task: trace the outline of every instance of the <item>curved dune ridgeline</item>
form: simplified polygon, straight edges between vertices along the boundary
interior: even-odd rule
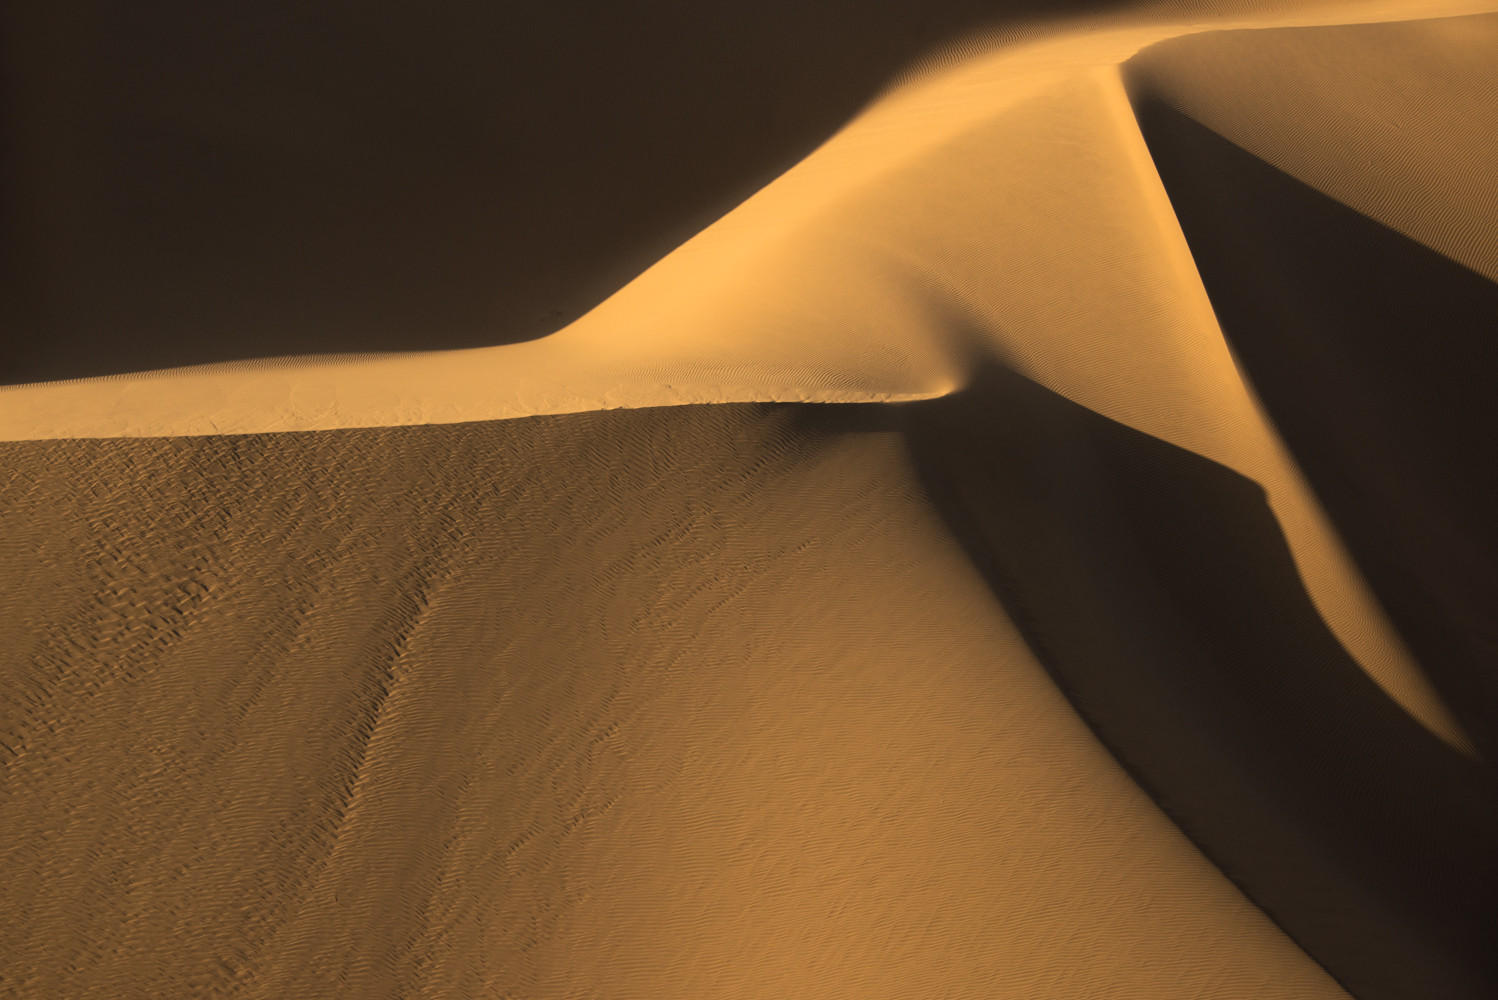
[[[1498,10],[1489,2],[694,4],[646,0],[607,7],[23,4],[5,10],[0,421],[0,997],[848,998],[1487,998],[1498,994],[1498,658],[1493,385],[1498,378]]]
[[[77,0],[61,4],[21,3],[5,16],[13,74],[7,247],[21,278],[17,320],[38,333],[5,361],[0,380],[16,383],[276,356],[491,346],[542,337],[573,320],[811,151],[902,69],[932,47],[995,23],[1010,31],[1123,6],[1109,0],[903,0],[871,6],[850,0],[702,4],[649,0],[624,4],[298,3],[273,0],[248,7],[172,2],[146,6]]]

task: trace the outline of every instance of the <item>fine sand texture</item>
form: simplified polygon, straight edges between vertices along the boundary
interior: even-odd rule
[[[1174,826],[1074,713],[927,497],[901,432],[820,407],[738,405],[640,410],[453,426],[238,437],[7,444],[5,566],[20,572],[0,622],[13,662],[5,702],[4,989],[21,996],[844,997],[957,996],[1334,997],[1337,986]]]
[[[623,3],[603,9],[297,4],[123,6],[81,2],[6,9],[0,180],[0,997],[692,998],[1490,998],[1498,995],[1498,560],[1498,5],[1488,2],[976,3]]]

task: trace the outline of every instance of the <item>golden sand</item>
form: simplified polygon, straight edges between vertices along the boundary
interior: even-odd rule
[[[1480,753],[1384,607],[1226,335],[1137,115],[1145,93],[1323,195],[1484,277],[1498,281],[1492,135],[1498,132],[1498,20],[1489,3],[1152,5],[1040,27],[998,24],[913,63],[803,159],[569,323],[541,339],[470,349],[249,360],[0,387],[0,657],[1,996],[706,997],[1327,997],[1344,995],[1347,973],[1294,938],[1212,862],[1093,734],[939,512],[899,430],[836,416],[948,397],[994,364],[1089,412],[1258,484],[1313,611],[1367,679],[1466,768]],[[1281,597],[1246,593],[1274,620]]]

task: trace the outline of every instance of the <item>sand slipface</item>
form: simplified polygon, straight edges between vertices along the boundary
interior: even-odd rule
[[[554,36],[552,21],[306,12],[262,49],[275,74],[242,61],[262,24],[185,11],[138,53],[123,45],[146,21],[11,13],[17,158],[6,324],[23,331],[0,393],[0,996],[711,997],[1487,997],[1497,992],[1498,836],[1491,518],[1494,349],[1498,18],[1483,3],[1076,6],[1062,21],[953,1],[917,17],[815,4],[764,12],[679,13],[673,34],[617,12],[571,28],[565,55],[497,61],[484,39]],[[202,43],[151,76],[140,61],[174,32]]]

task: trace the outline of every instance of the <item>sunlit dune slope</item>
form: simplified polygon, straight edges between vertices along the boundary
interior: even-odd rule
[[[1110,757],[1050,682],[932,506],[897,429],[840,423],[841,408],[730,406],[640,410],[444,427],[166,440],[1,445],[4,589],[0,644],[9,665],[2,707],[0,991],[23,996],[609,996],[625,998],[955,996],[1338,997],[1338,988],[1187,841]]]
[[[1129,63],[1130,87],[1143,130],[1226,336],[1242,368],[1389,612],[1489,760],[1498,752],[1498,633],[1498,542],[1491,502],[1498,493],[1498,465],[1491,458],[1498,415],[1498,179],[1493,138],[1498,127],[1498,16],[1394,24],[1209,34],[1159,45]]]

